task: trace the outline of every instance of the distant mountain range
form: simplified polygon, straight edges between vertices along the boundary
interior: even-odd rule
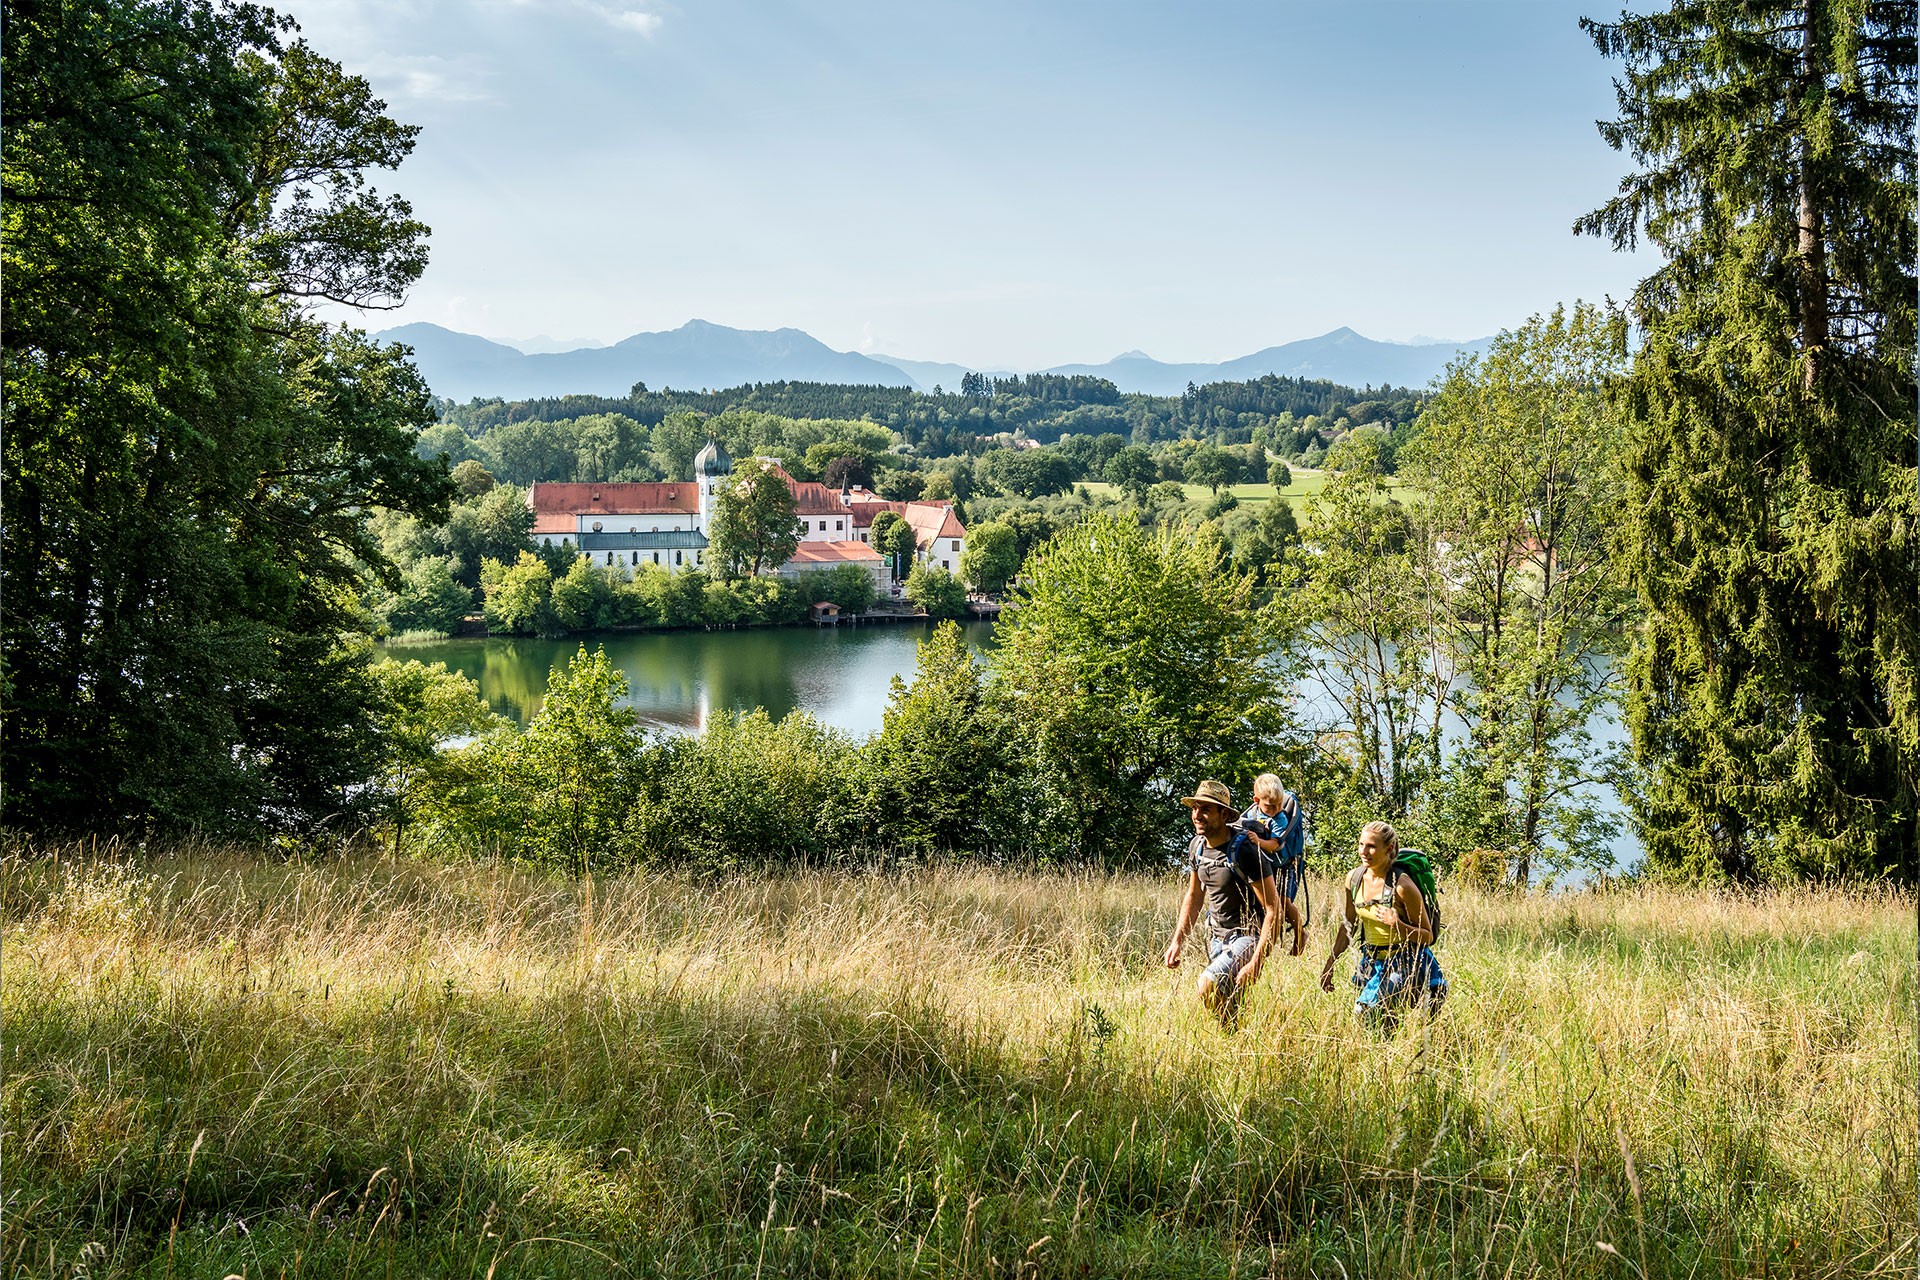
[[[415,363],[435,394],[461,402],[480,397],[523,399],[581,394],[622,397],[639,381],[654,389],[718,389],[756,382],[797,381],[957,390],[967,366],[835,351],[800,330],[748,331],[693,320],[673,331],[636,334],[610,346],[534,353],[422,322],[375,333],[380,341],[404,343],[413,349]],[[1251,380],[1268,374],[1324,380],[1348,386],[1425,386],[1459,351],[1483,351],[1490,340],[1406,345],[1374,341],[1344,327],[1321,336],[1276,346],[1221,363],[1169,364],[1132,350],[1102,364],[1063,365],[1037,372],[1107,378],[1124,392],[1177,396],[1190,383]],[[1009,371],[978,370],[998,377]]]

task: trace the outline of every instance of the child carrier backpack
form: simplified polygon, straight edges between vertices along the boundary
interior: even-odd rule
[[[1284,897],[1295,901],[1300,911],[1303,925],[1311,923],[1311,902],[1305,875],[1304,847],[1309,818],[1308,812],[1296,793],[1288,791],[1281,812],[1289,820],[1280,838],[1280,847],[1275,856],[1279,890]]]

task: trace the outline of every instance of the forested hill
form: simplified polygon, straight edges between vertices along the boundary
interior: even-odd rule
[[[1394,386],[1358,389],[1322,380],[1275,376],[1192,387],[1182,397],[1123,394],[1108,380],[1082,375],[1037,374],[999,378],[970,373],[959,392],[932,394],[899,387],[842,385],[810,382],[764,382],[715,391],[648,390],[642,383],[626,397],[571,396],[515,401],[479,399],[460,405],[442,402],[442,420],[478,437],[496,426],[519,421],[560,421],[601,414],[620,414],[650,426],[677,412],[717,413],[747,409],[790,418],[868,420],[898,432],[905,443],[929,457],[967,451],[983,438],[1015,430],[1044,443],[1066,434],[1120,433],[1139,443],[1187,436],[1246,440],[1254,429],[1291,415],[1294,421],[1407,424],[1417,416],[1427,394]]]

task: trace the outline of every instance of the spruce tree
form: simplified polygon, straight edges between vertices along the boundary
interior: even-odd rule
[[[1920,623],[1916,622],[1914,5],[1882,0],[1677,0],[1667,11],[1583,24],[1603,55],[1624,60],[1619,119],[1600,123],[1602,136],[1637,163],[1616,197],[1575,225],[1625,248],[1645,237],[1665,258],[1632,298],[1640,347],[1626,395],[1631,427],[1625,552],[1649,617],[1630,662],[1629,723],[1646,778],[1637,818],[1655,867],[1746,881],[1802,875],[1915,875]]]

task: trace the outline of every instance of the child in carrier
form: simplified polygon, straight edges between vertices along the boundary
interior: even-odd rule
[[[1261,774],[1253,784],[1253,803],[1240,816],[1239,825],[1258,848],[1275,878],[1285,923],[1293,932],[1289,955],[1300,956],[1305,948],[1304,920],[1296,901],[1302,885],[1304,862],[1301,826],[1303,819],[1297,798],[1289,795],[1276,774]]]

